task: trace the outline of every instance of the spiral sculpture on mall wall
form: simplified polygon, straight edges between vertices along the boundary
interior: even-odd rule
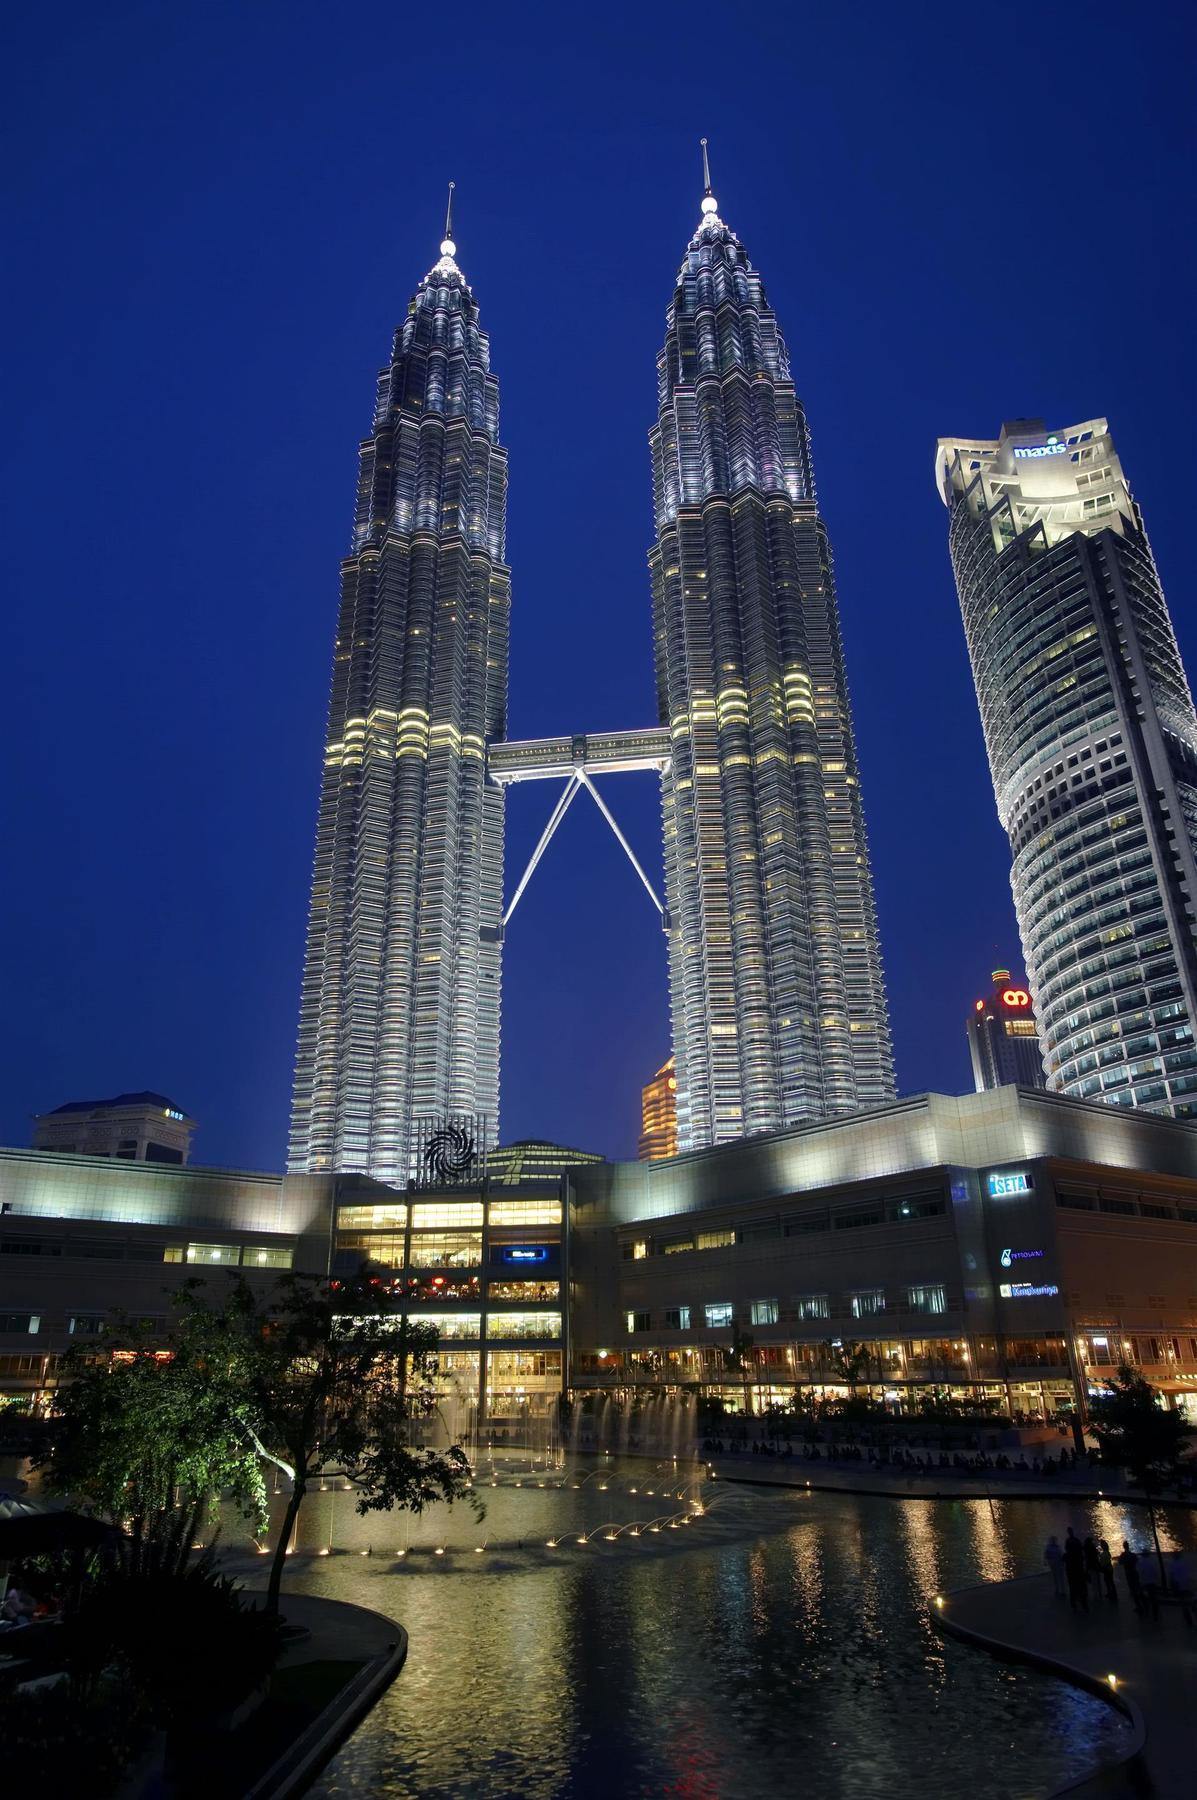
[[[434,1131],[426,1142],[423,1159],[429,1174],[439,1182],[446,1183],[461,1179],[468,1174],[475,1160],[475,1143],[473,1135],[462,1124],[449,1124]]]

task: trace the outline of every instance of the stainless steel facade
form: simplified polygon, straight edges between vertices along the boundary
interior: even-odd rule
[[[891,1044],[830,546],[815,494],[808,429],[774,313],[742,245],[721,218],[709,189],[679,272],[658,367],[659,418],[650,435],[657,536],[650,554],[659,717],[671,734],[672,762],[663,775],[664,842],[679,1146],[683,1151],[885,1102],[894,1092]]]
[[[418,287],[379,380],[372,432],[362,445],[353,546],[343,571],[302,1000],[288,1167],[294,1171],[360,1171],[401,1184],[412,1173],[421,1120],[464,1115],[479,1122],[484,1143],[497,1143],[504,794],[486,778],[486,743],[505,734],[510,591],[505,555],[506,453],[498,440],[498,387],[475,300],[446,237],[440,259]]]
[[[1049,1088],[1069,1096],[1190,1116],[1197,1114],[1197,949],[1193,910],[1197,894],[1197,717],[1139,508],[1132,496],[1104,419],[1048,433],[1041,420],[1015,420],[994,440],[940,439],[936,478],[949,514],[949,541],[997,804],[1013,853],[1012,886]]]

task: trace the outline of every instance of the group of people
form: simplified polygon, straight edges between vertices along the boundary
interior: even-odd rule
[[[1059,1598],[1068,1597],[1072,1610],[1089,1611],[1090,1589],[1094,1598],[1118,1604],[1114,1573],[1114,1561],[1107,1540],[1087,1534],[1083,1540],[1068,1526],[1063,1546],[1054,1533],[1048,1540],[1043,1556],[1052,1578],[1054,1595]],[[1121,1569],[1132,1605],[1138,1614],[1145,1610],[1138,1555],[1124,1537],[1122,1551],[1116,1559]]]
[[[10,1581],[0,1604],[0,1631],[30,1624],[35,1620],[54,1618],[61,1612],[62,1601],[60,1596],[54,1593],[39,1595],[32,1591],[21,1578]]]
[[[967,1451],[928,1447],[919,1451],[906,1445],[842,1442],[805,1438],[797,1452],[788,1438],[781,1447],[777,1439],[749,1438],[746,1429],[704,1438],[700,1447],[704,1456],[735,1455],[745,1451],[755,1456],[792,1458],[796,1453],[807,1460],[868,1464],[869,1468],[897,1470],[905,1474],[931,1474],[944,1471],[960,1474],[984,1475],[995,1472],[1050,1476],[1093,1465],[1087,1452],[1083,1462],[1078,1453],[1062,1445],[1057,1456],[1034,1454],[1029,1460],[1023,1451],[1013,1458],[1001,1450],[992,1454],[973,1447]]]

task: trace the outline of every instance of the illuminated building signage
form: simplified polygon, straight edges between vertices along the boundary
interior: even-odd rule
[[[987,1190],[990,1198],[995,1198],[1032,1193],[1032,1182],[1029,1174],[1026,1170],[1002,1173],[990,1173],[987,1177]]]
[[[1009,987],[1002,991],[1001,998],[1002,1004],[1008,1008],[1017,1009],[1024,1009],[1030,1007],[1031,1003],[1029,994],[1025,989]]]
[[[1065,454],[1067,446],[1052,436],[1042,445],[1014,447],[1013,454],[1016,459],[1034,459]]]
[[[1059,1286],[1054,1283],[1035,1284],[1031,1283],[1004,1283],[999,1285],[999,1294],[1003,1299],[1053,1297],[1059,1295]]]
[[[524,1245],[504,1247],[500,1252],[501,1260],[508,1263],[539,1263],[549,1260],[549,1250],[547,1246],[539,1245],[534,1246]]]
[[[1044,1253],[1042,1249],[1021,1250],[1009,1248],[1004,1248],[1000,1254],[1000,1263],[1003,1268],[1008,1268],[1018,1261],[1042,1259]]]

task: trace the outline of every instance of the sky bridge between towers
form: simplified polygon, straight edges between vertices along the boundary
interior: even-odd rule
[[[537,740],[492,743],[488,750],[488,774],[500,787],[531,780],[563,780],[565,784],[547,824],[503,916],[503,928],[508,923],[539,862],[578,791],[585,787],[616,837],[668,930],[670,917],[632,849],[591,778],[599,774],[652,771],[662,776],[671,763],[670,733],[665,726],[644,729],[573,735]]]

